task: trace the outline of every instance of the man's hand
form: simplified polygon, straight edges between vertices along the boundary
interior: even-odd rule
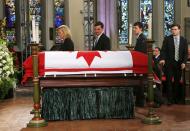
[[[165,65],[165,60],[160,60],[159,64],[163,66]]]
[[[183,62],[181,65],[181,66],[182,71],[185,67],[185,64]]]

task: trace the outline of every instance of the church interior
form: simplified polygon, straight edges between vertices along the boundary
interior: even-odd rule
[[[190,0],[0,0],[0,130],[9,131],[101,131],[190,131],[190,17]],[[143,53],[142,48],[146,48]]]

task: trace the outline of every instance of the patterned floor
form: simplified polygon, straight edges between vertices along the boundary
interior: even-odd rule
[[[38,128],[26,128],[27,124],[32,117],[33,116],[29,114],[32,109],[32,88],[17,88],[15,92],[15,97],[11,99],[3,100],[5,101],[0,101],[0,131],[56,131],[190,131],[190,105],[175,105],[169,106],[163,105],[161,108],[157,109],[157,112],[160,117],[163,123],[159,125],[146,125],[141,122],[142,118],[147,114],[147,108],[136,108],[136,118],[129,120],[122,119],[104,120],[92,120],[64,121],[60,121],[48,122],[48,127]]]

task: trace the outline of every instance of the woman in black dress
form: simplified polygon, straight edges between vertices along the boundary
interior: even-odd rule
[[[51,48],[52,51],[74,51],[74,44],[72,40],[71,39],[71,32],[68,26],[64,25],[59,26],[56,30],[58,35],[61,42],[59,43],[58,43]]]

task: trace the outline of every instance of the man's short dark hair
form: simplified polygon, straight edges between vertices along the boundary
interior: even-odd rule
[[[160,47],[156,47],[154,48],[159,50],[157,51],[161,51]]]
[[[181,29],[181,26],[178,24],[172,24],[171,27],[172,28],[176,26],[177,27],[179,28],[177,29]]]
[[[104,24],[100,21],[97,21],[94,26],[101,26],[101,28],[104,28]]]
[[[143,30],[143,26],[144,27],[142,23],[140,22],[136,22],[132,25],[135,26],[137,26]]]

